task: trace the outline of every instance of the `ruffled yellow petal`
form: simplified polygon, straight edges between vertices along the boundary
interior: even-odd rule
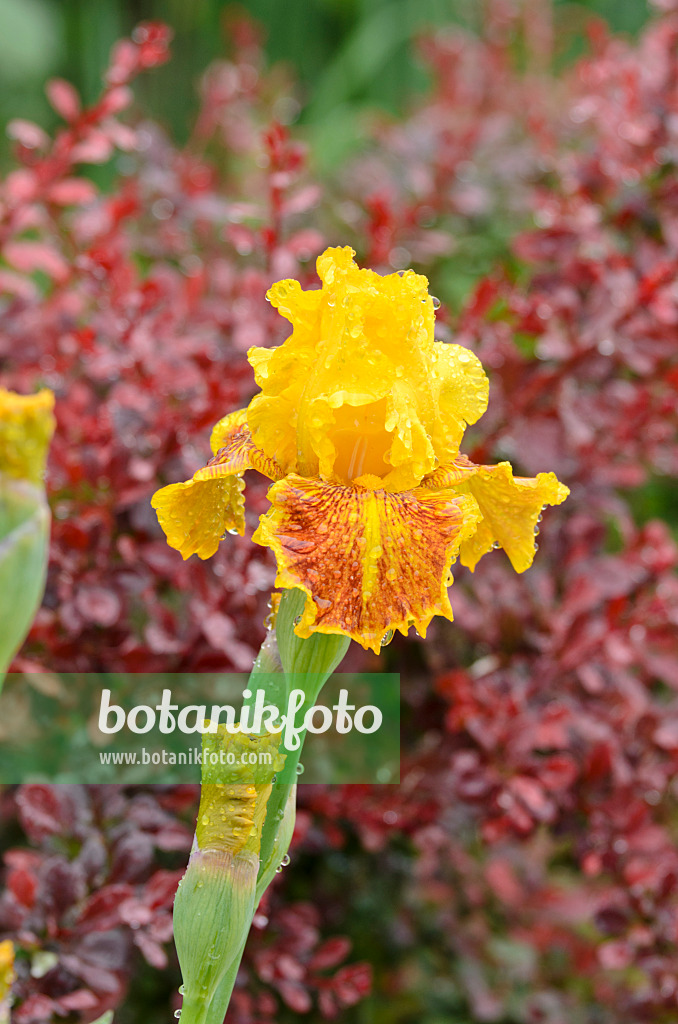
[[[456,455],[467,425],[474,424],[483,415],[487,408],[489,392],[489,383],[479,359],[473,352],[459,345],[436,342],[434,346],[434,378],[436,382],[436,400],[438,415],[431,425],[432,440],[439,463],[445,463]]]
[[[53,414],[54,394],[46,388],[33,395],[25,396],[0,388],[0,471],[14,478],[37,483],[42,482],[49,446],[56,422]]]
[[[226,531],[243,534],[245,525],[242,473],[250,467],[276,481],[283,474],[275,461],[254,446],[246,420],[247,410],[240,410],[226,416],[215,425],[211,437],[211,447],[216,453],[206,466],[197,470],[190,481],[168,485],[155,493],[151,501],[170,546],[180,551],[184,559],[195,553],[203,560],[212,556]]]
[[[297,282],[283,281],[269,290],[269,298],[293,324],[293,334],[277,350],[253,349],[249,354],[261,392],[250,404],[248,421],[256,446],[278,461],[284,470],[337,483],[349,483],[365,473],[379,476],[386,490],[394,492],[413,488],[439,464],[456,456],[466,424],[475,422],[486,408],[488,384],[480,363],[467,349],[434,342],[434,309],[426,278],[411,271],[383,276],[356,266],[351,248],[328,249],[317,261],[322,290],[302,291]]]
[[[184,559],[195,553],[202,559],[207,559],[214,554],[224,533],[230,531],[244,534],[244,482],[241,476],[229,475],[208,479],[195,479],[166,486],[155,493],[151,503],[157,514],[159,522],[166,535],[168,544],[180,552]]]
[[[475,533],[461,544],[460,561],[473,570],[481,557],[495,547],[503,547],[514,569],[520,573],[531,566],[536,549],[535,530],[545,506],[563,503],[570,490],[558,481],[554,473],[539,473],[536,478],[514,478],[510,464],[506,462],[493,466],[476,466],[463,456],[449,466],[440,469],[425,481],[428,487],[454,487],[457,492],[470,494],[475,498],[482,516]]]
[[[384,634],[396,629],[405,635],[412,624],[423,637],[434,614],[453,618],[446,587],[451,583],[450,566],[461,545],[475,529],[479,514],[475,500],[469,495],[456,495],[450,491],[436,492],[423,488],[398,494],[385,491],[378,476],[363,475],[360,486],[331,485],[292,474],[270,488],[271,512],[262,519],[253,540],[274,550],[278,565],[277,587],[302,589],[308,597],[296,633],[305,639],[315,632],[346,635],[378,653]]]
[[[311,373],[316,354],[320,307],[322,298],[321,291],[303,291],[297,281],[287,280],[273,285],[266,295],[269,300],[293,325],[293,332],[283,345],[276,348],[251,348],[248,353],[248,359],[254,370],[255,379],[262,392],[253,398],[248,409],[248,421],[255,445],[268,456],[275,459],[285,472],[293,471],[297,468],[297,413],[302,393]]]

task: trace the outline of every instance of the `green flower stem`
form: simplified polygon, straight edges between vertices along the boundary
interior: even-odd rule
[[[238,954],[224,976],[210,1005],[203,1017],[190,1018],[191,1024],[195,1019],[195,1024],[222,1024],[228,1008],[240,965],[246,945],[245,939]],[[184,1020],[184,1006],[182,1006],[182,1024]]]
[[[247,686],[253,695],[257,689],[263,689],[267,700],[281,709],[285,709],[292,684],[305,690],[305,701],[298,713],[301,717],[315,703],[322,687],[343,659],[350,642],[347,637],[316,634],[304,641],[294,634],[294,626],[303,609],[305,595],[297,590],[283,592],[277,616],[275,631],[270,630],[255,661]],[[263,894],[273,878],[291,840],[294,824],[296,772],[305,736],[302,732],[299,749],[287,752],[286,773],[293,781],[274,784],[267,806],[261,839],[259,868],[254,906],[255,910]],[[208,1007],[185,1003],[182,1009],[182,1020],[187,1024],[222,1024],[228,1007],[245,947],[246,939],[222,979]],[[243,707],[253,702],[253,697],[245,701]]]
[[[190,999],[184,998],[181,1009],[181,1018],[182,1024],[187,1021],[187,1024],[206,1024],[209,1020],[210,1009],[204,1001],[200,999]],[[219,1023],[223,1024],[223,1015]]]
[[[323,686],[344,658],[350,642],[347,636],[316,634],[305,640],[295,636],[294,626],[303,609],[306,597],[300,590],[285,590],[281,599],[276,621],[277,647],[286,682],[285,700],[289,692],[289,684],[292,677],[300,676],[305,680],[307,688],[305,703],[298,714],[303,715],[315,702]],[[262,833],[260,860],[262,865],[267,863],[274,846],[277,829],[293,782],[276,784],[269,800]],[[286,774],[295,776],[305,737],[302,732],[299,749],[287,753]]]

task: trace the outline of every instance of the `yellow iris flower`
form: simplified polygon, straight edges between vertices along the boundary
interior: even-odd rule
[[[411,271],[384,276],[356,266],[352,248],[327,249],[316,264],[323,288],[304,291],[294,279],[278,282],[266,297],[293,326],[292,335],[278,348],[252,348],[248,354],[260,391],[245,409],[227,415],[213,429],[211,443],[214,458],[189,481],[161,488],[152,499],[169,544],[187,556],[210,557],[226,531],[244,533],[243,471],[253,468],[275,481],[269,491],[270,511],[263,516],[252,540],[275,551],[278,568],[276,587],[301,589],[308,599],[295,632],[304,639],[315,632],[346,635],[378,652],[383,637],[396,628],[405,635],[412,624],[422,636],[434,615],[453,617],[448,595],[451,563],[457,558],[472,569],[491,548],[502,546],[518,573],[530,567],[535,553],[534,530],[544,506],[560,504],[570,492],[550,472],[532,479],[514,478],[509,463],[477,467],[458,451],[465,428],[482,417],[488,402],[488,381],[478,358],[466,348],[434,341],[434,309],[426,278]]]

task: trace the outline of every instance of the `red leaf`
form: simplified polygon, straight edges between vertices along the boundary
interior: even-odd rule
[[[125,884],[112,884],[92,894],[87,901],[78,918],[78,929],[82,932],[92,931],[101,932],[111,929],[120,923],[119,907],[123,901],[132,897],[134,893],[133,887]]]
[[[298,983],[292,981],[282,980],[277,982],[276,986],[282,998],[289,1008],[298,1013],[308,1013],[312,1007],[312,1000],[310,995],[306,989]]]
[[[57,789],[45,784],[27,784],[20,787],[17,796],[17,802],[21,824],[28,835],[36,842],[41,842],[47,837],[61,833],[67,824],[69,815],[68,810]]]
[[[28,274],[40,270],[56,281],[63,281],[67,278],[69,271],[68,264],[61,255],[51,245],[42,242],[24,241],[11,241],[6,244],[4,248],[5,259],[18,270]]]
[[[22,868],[14,868],[8,872],[7,881],[7,888],[12,893],[19,904],[29,909],[34,906],[38,883],[36,878],[29,870]]]
[[[102,131],[92,130],[85,140],[74,146],[71,152],[71,156],[74,163],[81,163],[98,164],[106,162],[111,156],[113,152],[113,144],[108,135]]]
[[[91,202],[99,195],[96,187],[91,181],[81,178],[67,178],[53,184],[46,192],[47,200],[63,206],[70,205],[83,205]]]
[[[81,108],[79,95],[72,84],[62,79],[57,78],[47,82],[46,91],[49,102],[57,113],[67,122],[75,121],[79,116]]]
[[[320,946],[311,959],[309,963],[309,969],[313,971],[321,971],[335,966],[346,958],[350,951],[352,945],[349,939],[341,936],[337,936],[328,940]]]
[[[44,130],[32,122],[22,119],[12,119],[7,126],[7,133],[10,138],[14,139],[24,146],[29,149],[41,149],[46,148],[49,144],[49,137]]]

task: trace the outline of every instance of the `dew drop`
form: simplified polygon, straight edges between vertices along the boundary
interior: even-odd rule
[[[226,531],[230,535],[238,535],[239,531],[235,528],[231,528]]]
[[[288,866],[291,862],[291,858],[289,854],[285,854],[282,859],[281,862],[281,866],[284,867]]]
[[[180,1019],[181,1015],[181,1009],[178,1009],[174,1011],[174,1016],[176,1019]]]
[[[535,538],[538,534],[539,536],[540,531],[539,527],[536,524],[533,530]]]
[[[185,985],[186,984],[182,984],[179,988],[178,990],[179,994],[183,996],[184,995],[186,990]]]
[[[433,305],[434,310],[435,310],[439,309],[441,305],[441,301],[438,297],[434,296],[431,296],[431,300]]]
[[[302,616],[301,615],[296,616],[294,620],[294,626],[298,626],[301,621]]]
[[[276,873],[282,873],[283,869],[282,865],[278,865],[276,868]]]
[[[492,550],[496,550],[500,548],[501,545],[500,545],[498,541],[494,541],[492,545]]]
[[[392,641],[394,634],[394,629],[389,629],[384,635],[381,640],[381,646],[384,647],[388,645]]]
[[[537,518],[536,522],[539,523],[541,522],[543,518],[543,514],[541,513],[540,513]]]
[[[303,774],[304,770],[304,765],[300,762],[299,762],[296,767],[296,774],[299,775]]]

